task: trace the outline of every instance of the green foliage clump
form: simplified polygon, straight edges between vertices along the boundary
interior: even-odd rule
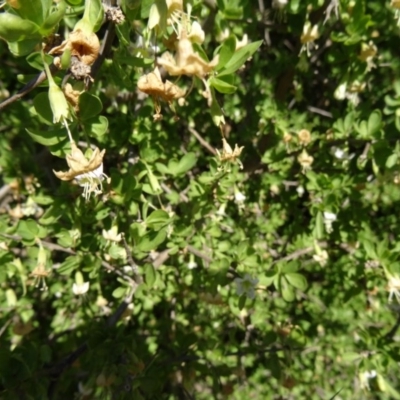
[[[398,54],[400,1],[300,0],[119,0],[5,0],[0,11],[0,203],[0,399],[242,399],[400,399],[399,363],[400,287],[400,223],[400,64]]]

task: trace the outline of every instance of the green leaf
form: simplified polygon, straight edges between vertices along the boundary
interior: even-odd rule
[[[50,362],[52,358],[52,354],[51,347],[47,345],[42,345],[40,348],[40,356],[41,362],[45,363],[49,363]]]
[[[371,259],[374,260],[378,258],[376,251],[375,244],[375,240],[372,236],[371,238],[366,237],[367,233],[366,232],[362,234],[361,234],[359,238],[361,243],[363,246],[367,256]]]
[[[59,245],[65,248],[69,248],[73,246],[74,245],[74,241],[70,234],[71,233],[67,230],[63,229],[55,235],[58,239],[57,241]]]
[[[223,80],[219,79],[215,77],[211,77],[209,81],[209,85],[214,88],[219,92],[225,94],[230,94],[234,93],[237,89],[237,87],[228,83]]]
[[[91,118],[83,122],[83,128],[86,133],[90,136],[94,136],[98,138],[99,141],[103,135],[107,132],[108,126],[108,120],[106,117],[102,116],[97,116],[92,118]]]
[[[362,357],[362,355],[358,352],[354,352],[348,351],[350,352],[345,352],[342,357],[342,361],[345,363],[353,363],[356,361],[361,359]]]
[[[0,37],[8,42],[14,42],[21,41],[25,39],[28,39],[38,33],[39,27],[31,21],[22,18],[17,15],[12,14],[8,13],[0,13]]]
[[[42,56],[40,52],[33,52],[26,57],[26,61],[27,61],[29,65],[38,70],[41,71],[43,70],[43,61]],[[50,65],[54,58],[47,54],[45,54],[45,59],[48,64]]]
[[[241,297],[240,295],[238,302],[238,306],[239,310],[240,310],[244,309],[246,302],[247,298],[246,295],[242,295]]]
[[[60,266],[57,270],[57,272],[63,275],[69,275],[76,269],[80,266],[82,260],[80,256],[78,255],[74,255],[72,256],[68,256],[65,260]]]
[[[128,289],[125,287],[118,287],[120,288],[116,288],[112,293],[112,295],[113,297],[118,299],[124,297],[127,293]]]
[[[322,239],[324,236],[325,231],[324,226],[323,217],[323,213],[319,211],[318,211],[315,222],[314,232],[313,233],[313,237],[316,239]]]
[[[163,191],[159,183],[158,179],[153,173],[150,167],[146,164],[145,164],[148,180],[149,180],[150,188],[147,188],[146,185],[143,185],[143,190],[150,194],[159,194]]]
[[[172,176],[172,173],[169,168],[168,166],[163,163],[157,163],[159,162],[155,163],[155,166],[158,171],[163,174],[171,174]]]
[[[86,0],[85,2],[85,6],[84,19],[88,21],[90,24],[93,30],[93,32],[97,32],[100,28],[102,24],[104,17],[104,11],[101,0]]]
[[[170,222],[170,218],[168,213],[166,211],[162,210],[155,210],[146,218],[145,222],[148,227],[156,230],[160,229]]]
[[[370,115],[368,119],[368,133],[371,137],[381,129],[382,119],[381,112],[378,110],[374,110]]]
[[[211,113],[214,124],[219,127],[220,126],[225,124],[225,120],[222,109],[221,108],[215,96],[215,92],[213,88],[209,88],[211,89],[212,98],[211,107]]]
[[[142,0],[141,3],[141,7],[140,18],[148,18],[149,16],[151,6],[154,4],[154,0]],[[124,0],[128,2],[126,3],[131,3],[135,1],[136,0]]]
[[[153,265],[149,263],[148,263],[144,265],[144,271],[145,281],[148,288],[152,288],[157,278],[157,273]]]
[[[48,13],[49,9],[51,5],[51,2],[47,0],[17,0],[12,2],[11,1],[11,5],[16,4],[15,8],[13,8],[16,13],[24,19],[31,21],[40,26],[42,25],[45,17]]]
[[[80,95],[79,100],[79,113],[78,115],[81,120],[86,120],[96,116],[102,111],[103,106],[101,100],[96,96],[86,92],[85,92]]]
[[[174,175],[180,175],[184,174],[188,171],[193,168],[197,161],[197,158],[195,154],[190,152],[185,154],[179,162],[175,171]]]
[[[120,39],[121,44],[127,47],[130,45],[130,27],[125,20],[122,24],[117,24],[116,27],[116,31],[119,41]]]
[[[10,51],[14,56],[19,57],[24,56],[32,52],[36,47],[42,41],[41,38],[36,35],[32,35],[33,38],[20,41],[16,42],[8,42],[8,47]],[[39,87],[44,85],[45,84],[40,84]],[[19,75],[18,80],[19,78],[22,75]]]
[[[254,42],[247,45],[235,52],[232,57],[220,71],[217,76],[220,77],[225,75],[229,75],[233,73],[243,65],[249,57],[250,57],[254,54],[261,45],[263,41],[261,39],[260,41]]]
[[[48,15],[41,27],[41,31],[47,32],[49,31],[51,32],[63,18],[66,10],[66,5],[65,1],[62,0],[57,3],[57,6],[55,10]]]
[[[116,259],[125,260],[126,254],[125,249],[117,244],[116,243],[112,243],[108,250],[108,253],[111,258]]]
[[[65,158],[67,154],[71,154],[71,145],[69,140],[63,140],[58,143],[53,145],[51,145],[48,147],[51,153],[52,154],[60,158]]]
[[[39,230],[38,223],[31,219],[27,219],[29,220],[20,220],[18,224],[17,230],[17,234],[21,236],[23,239],[31,241],[31,240],[35,239],[38,234],[39,234]]]
[[[59,208],[54,206],[51,206],[51,207],[47,209],[38,222],[43,225],[53,225],[62,216]]]
[[[202,59],[208,62],[210,61],[207,55],[202,46],[196,43],[192,43],[194,52],[198,53]]]
[[[283,276],[281,276],[279,280],[279,289],[284,300],[288,302],[291,302],[295,300],[295,293],[293,287],[287,283]]]
[[[232,35],[227,39],[226,39],[220,47],[218,52],[219,56],[219,60],[218,64],[215,69],[216,71],[220,71],[228,62],[232,57],[235,52],[236,48],[236,36]]]
[[[395,154],[390,155],[387,159],[385,165],[389,169],[393,167],[397,164],[398,160],[398,154],[395,153]]]
[[[17,297],[14,290],[10,288],[6,290],[5,295],[8,307],[12,307],[12,308],[16,306],[18,301]]]
[[[293,286],[298,289],[304,291],[307,289],[307,282],[306,278],[302,275],[298,273],[290,273],[284,275],[285,279]]]
[[[148,252],[157,248],[166,239],[167,233],[166,229],[161,229],[160,231],[156,232],[150,232],[141,238],[140,239],[138,243],[135,247],[135,250],[142,252]]]
[[[64,127],[59,129],[45,130],[39,132],[35,132],[31,130],[26,129],[29,135],[37,142],[41,144],[46,146],[50,146],[64,144],[68,141],[68,137]]]
[[[54,125],[53,120],[53,115],[50,104],[48,94],[47,92],[42,92],[35,96],[33,100],[33,104],[36,112],[47,124],[52,126]]]

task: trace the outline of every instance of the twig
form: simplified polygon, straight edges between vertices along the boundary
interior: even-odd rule
[[[169,194],[173,191],[164,183],[161,183],[161,188],[168,194]],[[179,192],[179,196],[182,201],[185,202],[189,202],[189,198],[182,192]]]
[[[212,258],[209,256],[203,253],[192,246],[190,245],[189,245],[185,247],[189,252],[202,259],[208,263],[210,263],[212,262]]]
[[[8,327],[12,321],[12,318],[11,318],[1,327],[0,332],[0,337],[1,337]]]
[[[309,106],[307,107],[309,111],[329,118],[333,118],[333,117],[332,113],[322,109],[321,109],[317,107]]]
[[[313,251],[314,251],[314,247],[312,246],[302,249],[300,249],[286,256],[273,261],[272,265],[282,261],[290,261],[296,259]],[[319,244],[320,246],[322,245],[320,244]]]
[[[400,326],[400,313],[398,313],[396,322],[395,323],[392,329],[386,334],[384,336],[385,339],[389,339],[389,340],[393,339],[393,338]]]
[[[11,189],[10,185],[8,184],[3,185],[0,189],[0,199],[1,199],[6,196]]]
[[[135,290],[132,288],[129,293],[119,306],[115,312],[111,315],[110,316],[107,321],[107,325],[108,327],[112,327],[115,325],[127,308],[132,301],[133,293],[134,295]]]
[[[143,280],[139,273],[138,267],[134,260],[133,259],[131,250],[128,245],[126,241],[125,236],[126,235],[122,234],[122,239],[123,243],[127,256],[128,261],[132,269],[134,276],[134,280],[137,286],[144,282],[143,281]]]
[[[159,268],[160,266],[164,264],[164,263],[169,257],[169,249],[166,249],[158,255],[156,259],[153,261],[153,265],[155,269]]]
[[[107,262],[103,260],[101,260],[102,267],[111,272],[112,272],[126,280],[131,285],[136,285],[136,281],[129,276],[129,275],[125,273],[121,270],[113,266]],[[42,240],[41,241],[42,246],[50,250],[58,251],[66,253],[72,255],[76,255],[77,252],[69,248],[65,248],[57,244]],[[7,234],[0,232],[0,235],[6,238],[17,241],[21,241],[22,239],[20,236]]]
[[[46,80],[47,78],[45,71],[42,71],[34,78],[30,81],[18,92],[7,99],[0,103],[0,111],[8,105],[20,99],[38,86]],[[52,63],[49,67],[53,75],[59,69],[53,64]]]
[[[99,53],[99,55],[93,64],[91,70],[91,77],[94,78],[97,74],[106,58],[109,54],[111,50],[113,41],[115,36],[115,24],[111,21],[108,26],[104,35],[102,44]]]
[[[120,270],[121,269],[116,268],[107,262],[105,261],[101,261],[101,265],[106,269],[111,272],[112,272],[121,277],[130,283],[131,286],[136,285],[136,281],[133,279],[127,274]]]
[[[211,154],[215,155],[217,154],[215,149],[204,139],[202,137],[196,130],[190,127],[188,127],[188,130],[193,134],[203,147],[205,147]]]

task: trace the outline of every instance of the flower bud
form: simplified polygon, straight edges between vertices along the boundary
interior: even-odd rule
[[[66,119],[71,119],[71,115],[69,109],[68,103],[63,92],[54,82],[52,84],[49,79],[50,86],[49,87],[49,100],[53,115],[53,122],[56,123],[61,122]]]

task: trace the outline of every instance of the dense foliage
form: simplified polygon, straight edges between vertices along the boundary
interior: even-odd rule
[[[400,359],[400,223],[400,61],[398,57],[400,2],[375,0],[154,0],[103,0],[6,0],[0,11],[0,288],[0,399],[243,399],[400,399],[399,363]]]

